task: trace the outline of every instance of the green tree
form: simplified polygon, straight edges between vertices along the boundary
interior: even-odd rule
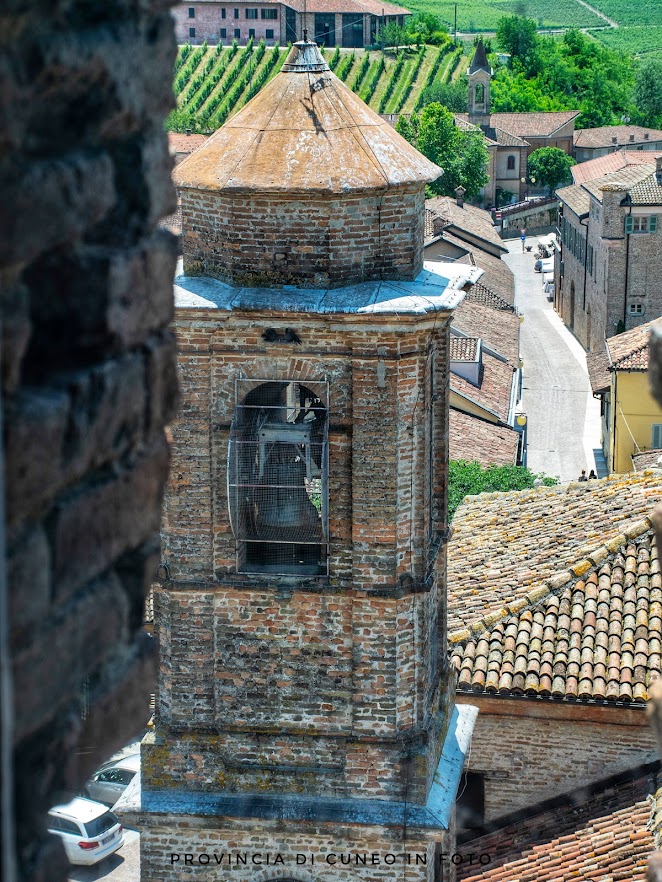
[[[483,469],[478,462],[453,461],[449,462],[449,492],[448,499],[450,520],[466,495],[477,495],[483,492],[505,492],[533,487],[536,480],[540,479],[544,485],[551,486],[558,483],[558,479],[536,474],[524,467],[518,466],[499,466],[493,465]]]
[[[558,185],[567,180],[571,174],[570,169],[576,162],[562,150],[555,147],[545,147],[532,152],[528,159],[527,167],[530,180],[548,186],[551,194]]]
[[[496,33],[497,44],[506,52],[510,53],[511,58],[510,65],[516,59],[522,62],[535,50],[537,43],[537,30],[535,20],[514,15],[501,18],[498,23]]]
[[[429,187],[430,192],[437,195],[453,195],[456,187],[460,185],[465,188],[467,199],[476,198],[488,179],[486,172],[488,155],[482,134],[478,131],[466,132],[456,126],[454,114],[437,103],[431,103],[424,108],[420,116],[416,121],[410,120],[411,135],[408,139],[429,159],[439,165],[443,170],[443,175]],[[413,137],[417,126],[417,137]]]
[[[432,103],[438,103],[444,107],[456,113],[462,113],[467,111],[467,102],[468,90],[466,76],[460,80],[441,83],[436,83],[426,88],[421,95],[421,105],[425,106]]]
[[[431,13],[419,12],[412,16],[407,22],[405,29],[407,33],[407,41],[415,43],[419,46],[425,43],[433,43],[438,46],[449,40],[447,29],[439,17]]]
[[[400,26],[395,22],[388,22],[378,33],[378,41],[382,44],[383,48],[395,48],[396,54],[401,46],[409,45],[414,41],[411,37],[410,33],[404,28]]]
[[[640,64],[635,75],[634,100],[642,115],[642,120],[646,125],[653,126],[659,125],[662,121],[658,119],[662,114],[662,59],[650,59]]]

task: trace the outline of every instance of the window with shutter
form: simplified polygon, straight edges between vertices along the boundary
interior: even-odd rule
[[[633,231],[633,223],[634,219],[630,216],[625,217],[625,233],[630,235]]]
[[[651,447],[654,449],[658,449],[662,448],[662,424],[653,424],[651,427]]]

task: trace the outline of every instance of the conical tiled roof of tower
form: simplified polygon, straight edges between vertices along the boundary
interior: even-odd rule
[[[282,69],[244,108],[226,123],[201,147],[175,168],[173,176],[178,187],[213,191],[246,192],[328,193],[339,194],[435,181],[443,171],[423,156],[336,77],[330,70],[315,43],[302,41],[294,44]]]
[[[488,62],[485,47],[483,41],[479,40],[476,46],[475,52],[468,72],[470,74],[474,73],[479,70],[484,70],[491,74],[492,70]]]

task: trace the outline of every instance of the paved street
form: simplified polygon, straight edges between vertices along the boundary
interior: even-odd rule
[[[528,467],[533,471],[559,477],[562,482],[576,480],[582,469],[596,469],[594,449],[600,447],[600,425],[599,404],[591,394],[583,348],[563,324],[542,290],[542,275],[533,271],[537,237],[528,237],[526,245],[533,245],[532,252],[523,254],[520,239],[504,241],[510,252],[504,259],[515,274],[517,309],[525,316],[521,331],[520,351],[523,362],[523,390],[520,408],[528,417]]]

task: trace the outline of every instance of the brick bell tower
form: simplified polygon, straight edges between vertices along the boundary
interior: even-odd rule
[[[454,800],[476,709],[455,706],[446,650],[447,431],[449,321],[465,286],[481,274],[469,265],[423,268],[424,187],[440,173],[331,73],[314,43],[295,43],[281,73],[175,172],[182,197],[184,274],[176,280],[176,324],[183,402],[172,430],[174,442],[163,539],[163,583],[156,596],[156,624],[161,660],[155,727],[142,746],[142,875],[149,881],[189,879],[307,882],[450,879],[439,852],[452,850]]]

